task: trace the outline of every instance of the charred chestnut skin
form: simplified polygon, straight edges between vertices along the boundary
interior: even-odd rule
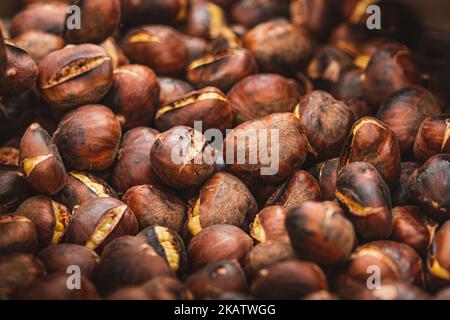
[[[242,262],[246,255],[253,248],[253,241],[246,233],[237,227],[230,225],[221,224],[217,225],[214,225],[204,229],[191,239],[187,248],[187,256],[192,271],[197,270],[213,262],[223,260],[235,260]]]
[[[377,118],[388,125],[396,135],[402,155],[406,156],[412,153],[414,142],[421,123],[428,117],[436,116],[441,113],[441,109],[435,97],[426,89],[419,87],[407,87],[391,95],[381,106],[377,114]]]
[[[353,115],[349,108],[343,103],[334,99],[331,95],[323,91],[315,91],[302,97],[294,113],[299,118],[302,125],[305,129],[308,139],[315,153],[315,156],[319,161],[338,156],[341,150],[342,146],[346,140],[353,124]]]
[[[68,269],[71,265],[77,265],[80,269],[82,275],[91,280],[94,279],[95,272],[100,260],[99,256],[92,250],[80,245],[65,243],[63,244],[53,245],[46,248],[39,252],[38,257],[40,261],[44,264],[45,268],[49,274],[52,273],[62,272],[66,273]]]
[[[56,198],[70,210],[71,210],[76,206],[89,199],[100,197],[106,197],[119,198],[115,192],[106,182],[95,176],[86,172],[73,171],[68,173],[68,182],[61,192],[57,194]]]
[[[152,165],[154,169],[163,182],[172,187],[178,189],[194,188],[199,186],[207,179],[211,176],[215,168],[215,151],[211,145],[209,145],[203,134],[189,127],[183,126],[176,126],[159,135],[158,136],[150,151],[150,157]],[[174,158],[174,150],[177,151]]]
[[[279,72],[294,70],[301,68],[312,53],[313,43],[308,33],[303,29],[286,22],[278,21],[272,21],[259,24],[249,31],[245,36],[243,41],[245,48],[249,50],[254,56],[261,67],[265,70]]]
[[[35,281],[24,289],[18,294],[17,299],[22,300],[96,300],[100,299],[94,285],[82,274],[80,278],[80,289],[73,290],[69,288],[68,283],[71,283],[69,278],[71,275],[65,272],[55,273],[43,277]]]
[[[363,239],[372,240],[388,239],[392,233],[393,227],[393,221],[391,209],[391,199],[390,190],[374,166],[368,163],[362,162],[353,162],[342,168],[339,173],[337,179],[335,196],[350,218],[354,225],[356,231]]]
[[[186,203],[180,199],[168,192],[165,192],[151,185],[141,185],[130,188],[125,194],[122,199],[123,202],[129,206],[134,213],[138,221],[141,230],[154,225],[158,225],[168,227],[180,233],[186,219]]]
[[[122,134],[122,130],[119,122],[111,110],[102,105],[87,105],[76,109],[66,114],[60,122],[53,136],[62,157],[69,167],[76,170],[103,170],[109,168],[113,163],[117,154]],[[90,148],[85,147],[90,144]]]
[[[410,206],[404,206],[402,207],[395,207],[392,211],[394,223],[393,232],[391,236],[392,240],[407,244],[414,248],[417,252],[423,256],[425,255],[434,238],[435,232],[438,226],[436,222],[424,215],[418,207]]]
[[[252,182],[261,182],[271,184],[279,183],[285,180],[288,176],[301,167],[306,159],[310,146],[303,128],[297,117],[289,113],[275,113],[268,116],[245,122],[233,129],[226,137],[223,150],[227,160],[226,163],[231,172],[244,180]],[[270,167],[277,164],[272,161],[264,165],[260,160],[253,164],[248,163],[240,164],[237,155],[245,155],[245,159],[251,159],[250,154],[249,139],[241,139],[257,132],[253,143],[259,144],[259,151],[272,147],[271,155],[278,152],[279,158],[278,168],[272,168]],[[279,132],[278,141],[276,141],[276,145],[272,145],[271,140],[277,140],[272,137],[272,132]],[[260,135],[266,135],[266,139],[260,139]],[[271,138],[267,137],[270,131]]]
[[[374,166],[378,171],[389,186],[394,186],[398,181],[400,177],[401,167],[401,158],[400,149],[396,135],[387,125],[375,118],[371,117],[365,117],[355,122],[341,153],[339,161],[338,171],[346,165],[352,162],[358,161],[367,162]]]
[[[17,45],[27,51],[36,63],[40,63],[41,60],[47,55],[54,51],[62,49],[64,46],[64,40],[60,37],[56,35],[49,33],[35,30],[31,30],[21,34],[12,40],[17,44]]]
[[[3,298],[10,299],[14,298],[19,291],[23,288],[26,287],[40,277],[44,276],[45,272],[45,269],[42,263],[37,258],[30,254],[26,254],[18,253],[19,254],[1,255],[0,258],[0,271],[2,275],[0,278],[0,294]]]
[[[126,235],[135,235],[138,231],[138,223],[134,214],[126,204],[114,198],[94,198],[84,202],[80,205],[75,207],[72,214],[66,234],[66,242],[84,245],[88,248],[102,253],[103,248],[110,242],[116,238]]]
[[[143,284],[145,282],[154,278],[163,276],[172,277],[173,275],[172,271],[164,259],[158,255],[156,251],[147,243],[145,239],[129,236],[124,236],[113,241],[106,247],[101,257],[100,264],[97,270],[96,277],[96,283],[100,292],[104,293],[108,293],[123,287]]]
[[[450,234],[450,222],[446,221],[437,232],[427,256],[426,267],[427,272],[426,275],[429,288],[434,292],[450,285],[450,263],[449,256],[450,248],[449,244]]]
[[[67,184],[67,173],[56,145],[48,133],[37,123],[33,123],[27,129],[22,137],[20,145],[20,153],[19,158],[20,164],[30,185],[38,192],[42,194],[54,195],[60,191]]]
[[[233,260],[227,260],[223,261],[217,261],[209,264],[188,277],[185,284],[194,295],[196,299],[203,299],[214,293],[225,292],[240,292],[245,293],[247,290],[247,283],[245,275],[238,261]]]
[[[15,215],[25,217],[31,220],[34,224],[36,228],[39,246],[39,248],[43,248],[49,245],[53,245],[57,244],[62,240],[67,229],[68,223],[70,216],[70,212],[66,207],[46,196],[36,196],[26,200],[19,206],[15,212]]]
[[[285,223],[290,240],[297,256],[301,259],[317,263],[322,266],[336,265],[345,261],[351,253],[356,242],[356,235],[352,223],[346,218],[342,209],[334,202],[322,202],[306,201],[288,212]]]
[[[121,19],[121,0],[89,0],[87,1],[78,1],[77,4],[80,8],[80,13],[82,17],[80,28],[69,29],[65,24],[64,37],[66,43],[99,43],[111,36],[119,26]],[[71,13],[66,17],[69,18]]]
[[[161,107],[156,114],[155,119],[155,125],[158,130],[164,131],[176,126],[187,126],[194,127],[194,121],[201,121],[203,130],[207,130],[213,128],[223,131],[228,128],[231,128],[233,123],[233,114],[231,106],[224,93],[215,87],[207,87],[197,91],[193,91],[170,103]]]
[[[62,110],[69,110],[79,106],[96,103],[100,101],[108,92],[113,82],[113,68],[111,59],[101,47],[91,44],[80,44],[82,45],[67,46],[60,50],[55,51],[46,56],[39,64],[39,68],[38,89],[43,99],[53,107]]]
[[[3,255],[14,253],[33,253],[37,248],[38,244],[38,240],[36,228],[33,222],[29,219],[23,216],[9,215],[0,215],[0,254]]]
[[[203,229],[213,225],[222,224],[228,224],[236,226],[248,232],[249,225],[256,214],[257,210],[257,205],[256,201],[244,183],[231,174],[224,172],[219,172],[215,174],[203,185],[197,198],[193,200],[188,210],[188,214],[187,227],[193,236]]]
[[[446,154],[439,154],[441,155],[436,155],[427,160],[423,165],[412,174],[409,180],[409,187],[413,201],[419,204],[419,205],[426,214],[437,221],[440,222],[450,219],[450,194],[449,190],[450,178],[450,155]]]
[[[26,179],[23,173],[16,169],[14,170],[0,170],[0,184],[3,186],[0,189],[0,214],[6,214],[14,211],[21,202],[33,194],[33,192]]]
[[[299,299],[308,294],[320,290],[328,290],[328,284],[325,275],[319,266],[311,262],[306,262],[298,260],[291,260],[278,263],[265,269],[260,270],[257,277],[252,284],[251,289],[251,293],[256,297],[262,299]]]
[[[181,34],[174,29],[168,26],[156,25],[145,26],[131,30],[125,37],[122,44],[123,50],[133,63],[141,64],[149,67],[158,74],[165,75],[174,75],[182,73],[188,64],[188,51]]]
[[[114,76],[112,86],[108,94],[103,98],[102,103],[112,109],[117,115],[121,121],[124,130],[128,130],[136,127],[149,125],[153,120],[158,103],[159,91],[159,84],[155,73],[148,67],[140,65],[125,65],[114,70]]]
[[[166,77],[159,77],[160,90],[159,97],[159,105],[162,106],[167,105],[174,101],[178,100],[195,89],[186,81],[174,78]]]
[[[275,205],[279,205],[284,206],[288,211],[305,201],[318,201],[322,200],[322,195],[320,187],[316,180],[309,172],[302,170],[296,172],[272,194],[266,202],[266,206]]]
[[[297,104],[299,99],[299,92],[296,86],[295,82],[280,75],[275,74],[263,73],[249,76],[241,80],[232,87],[227,96],[233,109],[235,116],[235,124],[240,124],[246,121],[269,115],[278,112],[292,112]]]
[[[315,179],[319,185],[322,192],[322,196],[324,201],[331,201],[335,199],[335,194],[337,175],[337,170],[338,166],[339,158],[333,158],[317,164],[312,167],[308,170]]]
[[[426,118],[421,124],[416,137],[413,148],[415,157],[415,159],[421,163],[425,162],[431,157],[438,154],[446,154],[450,153],[450,115],[439,115]]]
[[[260,242],[264,242],[274,240],[281,240],[287,237],[287,232],[285,226],[285,222],[287,211],[286,207],[278,206],[268,206],[259,212],[255,217],[251,225],[250,230],[250,235],[256,240]]]
[[[161,186],[162,182],[154,170],[151,164],[149,151],[153,145],[159,132],[154,129],[146,127],[138,127],[128,131],[124,134],[112,172],[111,182],[117,192],[124,193],[132,187],[145,184],[149,184],[157,186]]]

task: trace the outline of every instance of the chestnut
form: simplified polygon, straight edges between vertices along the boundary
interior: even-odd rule
[[[270,115],[243,123],[233,129],[227,136],[225,140],[223,149],[227,165],[231,172],[243,179],[252,182],[262,182],[272,184],[283,182],[288,176],[301,167],[306,159],[308,151],[311,150],[307,137],[301,124],[297,117],[290,113],[275,113]],[[259,152],[259,156],[254,150],[256,145]]]
[[[182,273],[185,269],[187,262],[185,246],[181,237],[176,232],[169,228],[156,225],[146,228],[138,233],[136,237],[145,239],[148,244],[166,261],[174,272]]]
[[[129,189],[134,186],[145,184],[151,184],[157,186],[161,186],[162,182],[154,170],[150,162],[150,156],[149,151],[153,145],[159,132],[151,128],[145,127],[138,127],[128,131],[124,134],[112,172],[111,182],[117,192],[123,194]]]
[[[355,67],[356,68],[350,68],[341,72],[338,80],[333,84],[331,92],[336,99],[344,101],[360,98],[362,97],[361,81],[361,77],[363,73],[363,70]]]
[[[65,235],[70,217],[70,212],[66,207],[46,196],[36,196],[26,200],[19,206],[15,212],[15,216],[22,216],[27,218],[33,222],[36,228],[39,247],[43,248],[49,245],[54,245],[59,243]]]
[[[64,38],[67,43],[73,43],[77,44],[84,43],[100,43],[112,35],[119,26],[121,19],[121,0],[91,0],[76,2],[80,9],[80,15],[82,16],[80,28],[67,29],[67,23],[64,32]]]
[[[17,148],[11,147],[0,147],[0,166],[14,167],[18,167],[19,163],[19,151]]]
[[[156,0],[149,0],[137,2],[133,0],[122,0],[122,20],[126,26],[140,25],[141,24],[151,22],[170,23],[181,22],[185,20],[187,13],[189,4],[189,0],[164,0],[163,2]]]
[[[0,189],[0,214],[6,214],[15,210],[20,203],[34,193],[25,178],[24,174],[17,169],[8,170],[4,170],[0,168],[0,185],[2,186]]]
[[[408,244],[416,250],[420,254],[424,256],[431,244],[433,240],[438,224],[424,215],[418,207],[410,206],[406,206],[402,207],[396,207],[392,210],[394,225],[391,237],[392,240]]]
[[[152,123],[159,101],[159,87],[158,80],[155,73],[146,66],[136,65],[125,65],[114,70],[114,76],[112,86],[108,94],[103,98],[102,103],[106,106],[110,107],[117,115],[125,131],[139,126],[146,126]]]
[[[327,201],[331,201],[335,199],[335,195],[337,175],[337,170],[339,158],[333,158],[317,164],[310,168],[309,171],[319,185],[322,192],[323,200]]]
[[[433,241],[426,260],[426,271],[427,283],[430,290],[434,291],[434,292],[450,285],[450,261],[449,257],[450,247],[450,223],[448,220],[439,228]]]
[[[231,174],[224,172],[219,172],[214,174],[211,178],[204,183],[197,198],[193,200],[188,211],[188,215],[187,226],[191,234],[195,235],[205,228],[213,225],[222,224],[228,224],[236,226],[247,231],[250,223],[253,219],[257,211],[257,206],[256,201],[244,183]]]
[[[235,260],[242,262],[246,255],[253,248],[253,241],[244,231],[232,225],[222,224],[218,224],[206,228],[198,233],[191,239],[187,248],[187,252],[188,260],[193,271],[197,270],[213,262],[223,260]]]
[[[194,89],[188,82],[178,79],[167,77],[159,77],[160,90],[159,97],[159,102],[161,106],[167,105],[176,100],[181,98],[190,92],[194,90]]]
[[[47,32],[57,35],[62,35],[63,30],[66,22],[66,18],[67,4],[62,3],[55,1],[47,1],[43,3],[33,3],[27,6],[16,14],[11,20],[10,33],[10,37],[15,37],[27,31],[36,30]]]
[[[341,153],[339,161],[338,171],[346,165],[356,161],[367,162],[374,166],[388,185],[392,186],[396,184],[400,178],[401,164],[401,160],[400,149],[396,135],[387,125],[375,118],[371,117],[364,117],[353,124],[353,126]]]
[[[391,209],[391,198],[389,188],[375,168],[371,164],[363,162],[353,162],[342,168],[337,177],[336,187],[336,191],[335,195],[339,202],[346,211],[353,223],[356,231],[364,240],[373,240],[388,239],[392,233],[393,227],[393,221]]]
[[[334,202],[325,201],[325,202],[306,201],[288,212],[285,223],[288,234],[296,255],[301,259],[317,263],[322,266],[336,265],[345,261],[352,251],[356,242],[356,235],[352,223],[345,217],[342,209]]]
[[[108,92],[113,82],[113,68],[111,59],[101,47],[91,44],[83,44],[81,45],[69,45],[60,50],[55,51],[43,58],[39,65],[39,71],[38,88],[43,99],[53,107],[62,110],[69,110],[82,105],[96,103],[102,99]]]
[[[100,260],[99,256],[92,250],[80,245],[72,244],[65,244],[51,245],[41,251],[38,255],[39,260],[44,264],[47,273],[66,272],[70,266],[77,265],[80,269],[82,275],[91,280],[94,278],[95,272]]]
[[[282,17],[287,17],[289,13],[289,1],[283,0],[258,0],[254,1],[242,0],[238,0],[232,7],[230,13],[231,19],[235,22],[246,27],[253,27],[258,24],[275,18]]]
[[[227,96],[235,115],[235,123],[240,124],[246,121],[251,120],[272,114],[278,112],[292,112],[297,104],[299,99],[299,92],[295,82],[282,76],[275,74],[257,74],[246,77],[234,85],[229,92]]]
[[[89,173],[76,171],[68,172],[68,180],[66,185],[59,194],[55,197],[71,211],[72,211],[74,207],[89,199],[100,197],[107,197],[118,198],[118,197],[114,190],[104,181]]]
[[[209,295],[221,292],[238,292],[245,293],[247,290],[247,283],[245,274],[240,265],[236,260],[225,260],[223,261],[217,261],[209,264],[188,277],[186,281],[186,286],[194,295],[196,299],[203,299],[209,296]]]
[[[259,242],[264,242],[272,240],[280,240],[287,237],[287,232],[285,226],[285,222],[287,210],[285,207],[279,206],[269,206],[259,212],[255,217],[251,225],[250,234],[253,238]]]
[[[138,222],[133,212],[122,202],[116,199],[107,197],[109,198],[92,198],[82,203],[74,208],[66,233],[66,242],[84,245],[88,248],[96,251],[100,253],[107,244],[116,238],[126,235],[135,235],[138,231]]]
[[[373,54],[361,78],[362,92],[364,98],[373,106],[379,105],[395,92],[410,85],[414,85],[418,83],[418,78],[411,53],[408,48],[402,45],[392,45],[383,46],[380,50]]]
[[[62,157],[67,165],[71,168],[77,170],[103,170],[109,168],[113,163],[117,155],[122,133],[121,127],[119,122],[111,110],[101,105],[85,105],[66,114],[60,122],[53,136]],[[89,145],[89,148],[85,147]]]
[[[172,187],[178,189],[182,189],[200,186],[203,182],[211,176],[215,167],[215,150],[207,141],[205,137],[202,133],[192,128],[184,126],[176,126],[157,136],[157,138],[150,151],[150,157],[151,163],[154,169],[163,182]]]
[[[420,166],[414,162],[401,162],[401,171],[400,178],[398,183],[392,191],[392,202],[393,206],[406,206],[411,204],[415,201],[411,198],[411,193],[409,187],[409,179],[413,172]]]
[[[269,71],[282,72],[295,71],[302,67],[312,53],[313,46],[313,42],[309,35],[304,29],[283,21],[269,21],[256,26],[247,33],[243,39],[245,48],[249,50],[263,69]]]
[[[24,216],[10,215],[0,215],[0,255],[15,253],[32,253],[37,249],[38,243],[38,237],[36,227],[32,221]]]
[[[33,123],[28,128],[22,137],[20,145],[20,153],[19,157],[20,165],[30,185],[38,192],[43,194],[54,195],[60,191],[67,184],[67,173],[55,143],[46,131],[37,123]]]
[[[319,266],[311,262],[295,260],[287,260],[289,261],[280,262],[265,269],[260,270],[257,277],[253,282],[251,288],[251,292],[256,298],[277,300],[288,299],[299,299],[313,292],[320,290],[328,290],[328,285],[327,280],[325,275]]]
[[[231,128],[233,121],[233,114],[232,109],[225,95],[218,89],[214,87],[207,87],[200,90],[190,92],[182,97],[168,104],[161,107],[156,114],[155,119],[155,126],[159,131],[164,131],[176,126],[187,126],[194,127],[194,121],[201,121],[203,131],[213,128],[223,131],[228,128]]]
[[[383,284],[380,288],[372,289],[367,288],[357,293],[353,298],[357,300],[399,300],[403,301],[408,300],[429,300],[429,295],[420,288],[406,282],[394,282],[396,281]]]
[[[0,296],[5,297],[6,299],[15,297],[18,292],[23,288],[34,282],[37,279],[45,274],[45,270],[43,264],[37,258],[30,254],[13,254],[9,255],[0,255],[0,274],[3,274],[0,278]]]
[[[154,225],[158,225],[171,228],[177,232],[181,232],[184,223],[186,219],[186,203],[175,196],[168,192],[165,192],[151,185],[140,185],[131,188],[126,192],[122,199],[123,202],[128,205],[135,215],[138,221],[141,230]]]
[[[183,39],[187,48],[188,52],[188,59],[189,63],[191,63],[196,60],[201,58],[202,57],[208,55],[208,53],[210,49],[210,45],[205,39],[198,37],[184,35]]]
[[[35,30],[31,30],[21,34],[12,40],[17,44],[17,45],[27,51],[31,57],[37,64],[47,55],[54,51],[62,49],[64,46],[64,40],[59,36],[49,33]]]
[[[436,116],[441,113],[441,109],[436,99],[431,92],[421,87],[407,87],[398,91],[388,98],[381,106],[376,117],[389,126],[396,135],[402,155],[406,156],[412,153],[414,142],[421,123],[428,117]]]
[[[222,8],[214,3],[205,1],[191,1],[189,10],[186,18],[186,22],[184,30],[185,33],[191,36],[199,37],[207,39],[215,39],[220,36],[226,27],[226,17]]]
[[[254,279],[257,275],[259,271],[267,268],[279,262],[295,259],[296,257],[290,242],[288,238],[284,238],[282,239],[274,240],[270,240],[263,242],[261,242],[255,246],[250,251],[246,256],[243,262],[243,266],[246,273],[250,279]]]
[[[362,245],[355,249],[338,276],[335,285],[338,294],[345,299],[350,299],[356,295],[361,290],[366,288],[370,277],[374,274],[375,270],[379,276],[380,284],[382,285],[391,281],[402,281],[413,284],[422,285],[423,275],[422,262],[421,258],[413,248],[406,244],[390,241],[375,241]]]
[[[165,276],[172,277],[173,273],[170,267],[163,258],[159,256],[155,250],[148,244],[145,239],[131,236],[123,236],[113,241],[106,246],[101,258],[96,274],[96,281],[97,287],[101,293],[109,293],[123,287],[140,285],[153,278]]]
[[[223,91],[227,91],[236,83],[247,76],[256,72],[257,65],[253,57],[247,50],[239,48],[231,48],[214,54],[206,55],[196,60],[192,61],[187,70],[187,80],[198,88],[202,88],[208,86],[215,86]]]
[[[41,278],[35,281],[21,291],[16,298],[20,300],[96,300],[100,299],[94,285],[83,275],[80,276],[79,289],[73,289],[69,286],[71,279],[68,278],[72,275],[62,272],[60,273],[54,273]]]
[[[305,201],[318,201],[322,200],[322,196],[320,187],[316,180],[309,172],[302,170],[296,172],[272,194],[266,202],[266,206],[275,205],[279,205],[284,206],[288,211]]]
[[[181,34],[174,29],[168,26],[156,25],[151,25],[131,30],[125,37],[122,44],[122,47],[125,53],[133,63],[141,64],[149,67],[154,70],[157,74],[166,75],[174,75],[182,73],[188,64],[188,51]]]
[[[416,137],[413,148],[416,161],[423,163],[431,157],[438,154],[450,153],[450,115],[438,115],[436,116],[426,118],[421,124]]]
[[[299,119],[306,132],[306,134],[313,150],[315,158],[319,160],[325,160],[339,155],[340,151],[350,132],[354,119],[352,112],[344,103],[336,100],[329,94],[323,91],[314,91],[301,98],[298,105],[294,111],[294,113]]]
[[[125,65],[127,65],[131,62],[129,60],[125,55],[125,54],[114,38],[113,36],[109,37],[103,42],[100,45],[105,51],[107,55],[111,58],[112,65],[114,70]]]
[[[423,165],[412,174],[409,180],[409,187],[413,201],[419,204],[425,214],[440,222],[450,219],[450,194],[449,190],[450,180],[450,154],[442,154],[433,156],[426,161]]]

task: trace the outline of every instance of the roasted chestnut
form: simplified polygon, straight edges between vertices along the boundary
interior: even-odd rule
[[[0,185],[2,186],[0,189],[0,214],[6,214],[15,210],[20,203],[34,193],[25,178],[24,174],[17,169],[10,170],[6,170],[0,169]]]
[[[79,106],[95,103],[99,101],[108,93],[113,81],[113,68],[111,59],[101,47],[90,44],[84,44],[80,45],[73,45],[67,46],[60,50],[55,51],[43,58],[39,65],[39,72],[38,87],[43,99],[53,107],[62,110],[69,110]]]
[[[256,216],[252,223],[250,230],[250,235],[256,240],[260,242],[264,242],[272,240],[281,240],[287,236],[287,232],[285,226],[285,222],[287,210],[285,207],[279,206],[269,206],[259,212]]]
[[[13,253],[31,253],[35,251],[38,245],[38,240],[36,228],[32,221],[25,217],[14,215],[0,215],[0,255],[3,255]]]
[[[159,25],[146,26],[132,30],[126,35],[122,45],[125,54],[129,57],[132,62],[148,66],[154,70],[157,74],[168,75],[175,75],[183,72],[188,63],[188,51],[181,34],[171,27]]]
[[[209,145],[202,133],[192,128],[184,126],[178,126],[172,128],[158,136],[151,149],[150,154],[151,163],[154,169],[163,182],[172,187],[177,189],[181,189],[199,186],[208,178],[212,175],[215,167],[215,151],[213,147]]]
[[[164,131],[176,126],[187,126],[194,127],[195,121],[200,121],[204,131],[213,128],[223,131],[228,128],[231,128],[233,123],[233,114],[232,109],[225,95],[218,89],[214,87],[207,87],[200,90],[190,92],[182,97],[168,104],[161,107],[156,114],[155,119],[155,125],[158,130]]]
[[[116,157],[118,150],[122,133],[120,124],[111,110],[101,105],[87,105],[76,109],[66,114],[60,122],[53,136],[62,157],[69,167],[76,170],[103,170],[109,168],[113,163]],[[89,144],[89,148],[85,147]]]
[[[335,265],[345,261],[352,251],[356,242],[356,235],[352,224],[344,215],[343,210],[334,202],[322,202],[306,201],[288,212],[285,223],[288,234],[296,255],[301,259],[314,262],[320,265],[325,266]]]
[[[393,186],[398,182],[401,170],[401,160],[400,149],[396,135],[387,125],[377,119],[370,117],[365,117],[354,123],[349,136],[340,156],[338,168],[338,171],[349,163],[357,161],[368,162],[376,168],[388,185]]]
[[[412,153],[414,142],[421,123],[427,117],[435,116],[441,113],[441,109],[435,97],[426,89],[419,87],[407,87],[398,91],[388,98],[381,106],[377,114],[377,118],[388,125],[396,135],[403,156],[407,156]]]
[[[39,31],[34,30],[30,30],[21,34],[12,40],[17,44],[17,45],[27,51],[36,63],[40,63],[41,60],[47,55],[54,51],[62,49],[64,46],[64,40],[59,36],[50,33]]]
[[[351,110],[342,102],[336,100],[329,94],[323,91],[315,91],[302,97],[298,105],[293,113],[299,118],[302,125],[305,129],[306,134],[313,150],[315,158],[319,160],[323,160],[338,156],[344,143],[347,138],[354,120]]]
[[[291,260],[280,262],[265,269],[260,270],[257,277],[252,284],[251,291],[255,297],[263,299],[299,299],[310,293],[320,290],[328,290],[328,285],[327,280],[325,275],[319,266],[311,262],[307,262],[296,260]]]
[[[100,264],[97,270],[96,277],[96,284],[101,293],[108,293],[123,287],[139,285],[156,277],[167,276],[171,277],[173,274],[170,267],[163,258],[159,256],[155,250],[148,244],[145,239],[131,236],[124,236],[113,241],[106,247],[101,257]]]
[[[226,27],[226,17],[222,8],[214,3],[205,1],[191,1],[190,7],[188,12],[184,31],[189,35],[209,39],[215,39],[220,36]]]
[[[113,67],[113,69],[116,69],[130,63],[128,58],[125,55],[125,54],[116,41],[113,37],[109,37],[103,42],[100,45],[111,59]]]
[[[37,123],[33,123],[28,128],[22,137],[20,145],[20,155],[19,157],[20,165],[30,185],[38,192],[42,194],[54,195],[60,191],[67,184],[67,173],[55,143],[46,131]]]
[[[134,213],[138,221],[141,230],[154,225],[158,225],[171,228],[177,232],[181,232],[186,218],[186,203],[168,192],[166,193],[151,185],[141,185],[130,188],[125,194],[122,199],[123,202],[129,206]]]
[[[161,106],[167,105],[172,102],[181,98],[190,92],[194,90],[194,89],[189,83],[182,80],[173,78],[165,77],[159,77],[160,91],[159,97],[159,101]]]
[[[432,218],[440,222],[450,219],[450,194],[449,190],[450,180],[450,154],[442,154],[431,157],[424,163],[422,167],[416,170],[411,176],[409,182],[409,187],[413,201],[417,202],[424,212]]]
[[[393,206],[405,206],[410,205],[414,202],[411,197],[409,186],[409,178],[413,173],[419,166],[416,162],[401,162],[401,173],[400,178],[398,183],[395,187],[392,192],[392,202]]]
[[[202,57],[207,55],[210,49],[210,45],[205,39],[198,37],[184,35],[183,38],[188,51],[188,59],[189,63],[191,63],[196,60],[201,58]]]
[[[430,290],[435,291],[439,290],[450,285],[450,222],[447,222],[443,224],[437,232],[435,237],[431,245],[426,262],[427,276],[427,283]]]
[[[278,112],[292,112],[297,104],[299,99],[299,92],[295,82],[276,74],[257,74],[246,77],[233,86],[227,95],[235,115],[235,123],[240,124],[246,121],[251,120],[272,114]]]
[[[250,223],[253,219],[257,211],[257,206],[256,201],[244,183],[240,181],[237,177],[225,172],[218,172],[211,177],[202,187],[198,196],[192,203],[188,211],[187,227],[193,236],[198,233],[203,229],[213,225],[222,224],[230,224],[241,228],[247,232]]]
[[[62,239],[66,232],[70,216],[70,212],[66,207],[46,196],[36,196],[26,200],[19,206],[15,212],[15,215],[20,216],[24,216],[33,222],[36,228],[39,247],[43,248],[49,245],[54,245],[59,243]]]
[[[353,162],[342,168],[337,177],[336,190],[335,196],[346,211],[353,223],[356,231],[363,239],[372,240],[388,239],[392,233],[393,227],[393,221],[391,209],[391,198],[389,188],[373,165],[363,162]]]
[[[413,149],[416,160],[422,163],[429,159],[431,157],[438,154],[450,153],[450,115],[439,115],[430,118],[426,118],[421,124],[417,134]]]
[[[223,260],[235,260],[242,262],[246,255],[253,248],[253,241],[244,231],[232,225],[218,224],[204,229],[197,234],[190,240],[187,251],[188,260],[192,270],[197,270],[213,262]]]
[[[337,174],[337,170],[339,158],[333,158],[317,164],[310,168],[309,171],[319,185],[322,193],[323,200],[327,201],[331,201],[335,199],[335,195]]]
[[[107,244],[116,238],[126,235],[135,235],[138,231],[138,223],[134,214],[126,204],[116,199],[107,197],[108,198],[95,198],[85,201],[80,205],[75,207],[72,214],[66,234],[66,242],[84,245],[88,248],[96,251],[100,253]]]

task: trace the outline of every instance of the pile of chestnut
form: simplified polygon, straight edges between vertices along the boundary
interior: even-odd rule
[[[375,1],[382,11],[382,30],[367,29],[367,0],[141,0],[100,0],[78,1],[24,0],[19,13],[0,22],[0,299],[304,299],[313,300],[360,299],[398,300],[407,299],[450,299],[450,100],[437,74],[441,70],[427,70],[416,60],[415,48],[420,30],[406,8],[391,1]],[[253,130],[279,130],[278,171],[270,175],[260,174],[265,165],[259,157],[255,164],[221,161],[196,161],[208,155],[222,155],[205,131],[215,128],[226,134],[222,149]],[[170,156],[181,135],[196,143],[184,145],[187,162],[175,163]],[[76,28],[76,11],[66,10],[71,3],[80,6],[81,26]],[[239,144],[231,153],[249,155],[249,144]],[[258,141],[259,148],[274,149],[267,141]],[[204,132],[194,130],[194,121],[201,121]]]

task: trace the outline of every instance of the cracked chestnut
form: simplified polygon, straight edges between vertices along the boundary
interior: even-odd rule
[[[437,115],[437,116],[426,118],[421,124],[415,139],[413,150],[416,160],[422,163],[424,162],[434,155],[450,153],[450,115]]]
[[[250,230],[250,234],[253,238],[259,242],[264,242],[272,240],[281,240],[287,236],[287,232],[285,226],[285,222],[287,210],[285,207],[279,206],[269,206],[259,212],[255,217],[251,225]]]
[[[450,222],[446,221],[437,232],[430,249],[426,260],[427,282],[430,290],[435,291],[442,289],[450,285]]]

